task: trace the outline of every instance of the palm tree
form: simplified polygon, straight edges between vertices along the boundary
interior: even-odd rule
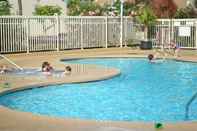
[[[156,17],[153,11],[150,7],[144,7],[141,11],[139,16],[137,16],[137,20],[142,24],[143,24],[144,28],[144,35],[145,41],[148,41],[148,27],[149,27],[154,24],[156,23]]]
[[[18,5],[19,13],[18,11],[19,15],[23,15],[22,4],[22,0],[18,0]]]

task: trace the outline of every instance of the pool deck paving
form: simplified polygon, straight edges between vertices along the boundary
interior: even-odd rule
[[[0,75],[0,86],[1,86],[5,83],[10,83],[8,88],[0,88],[0,93],[5,93],[23,89],[30,88],[47,85],[67,83],[86,82],[107,79],[109,79],[118,75],[121,73],[119,69],[97,65],[76,64],[64,63],[59,60],[66,59],[88,58],[103,57],[145,57],[151,53],[153,54],[158,53],[158,57],[164,57],[155,50],[143,50],[127,48],[112,48],[104,49],[100,49],[71,50],[62,51],[58,52],[38,52],[26,54],[27,53],[15,54],[6,54],[5,56],[12,60],[19,65],[24,68],[33,68],[40,69],[42,62],[46,61],[50,62],[53,67],[57,70],[64,70],[66,64],[72,66],[72,72],[70,75],[58,77],[54,76],[44,76],[40,77],[36,76],[20,76],[5,74],[7,75]],[[146,122],[121,122],[85,120],[73,119],[64,119],[32,114],[32,113],[23,112],[12,110],[2,106],[0,106],[0,131],[159,131],[154,128],[154,123]],[[160,131],[197,131],[197,122],[179,122],[175,123],[164,123],[164,128]],[[178,60],[190,61],[197,62],[197,50],[181,50],[180,55],[177,59]],[[10,67],[14,67],[9,64],[3,59],[0,59],[0,65],[6,65]],[[165,57],[171,59],[175,59],[171,54],[167,54]]]

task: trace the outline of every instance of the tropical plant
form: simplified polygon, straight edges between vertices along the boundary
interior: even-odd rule
[[[11,7],[8,1],[9,0],[0,0],[0,15],[10,15],[10,9]]]
[[[150,7],[147,6],[143,8],[141,12],[138,13],[140,13],[138,17],[137,15],[137,21],[143,25],[144,37],[144,38],[147,42],[148,38],[148,27],[150,27],[150,26],[155,24],[156,22],[156,18],[157,18],[153,11]]]
[[[58,6],[44,5],[43,6],[39,5],[37,6],[36,6],[35,10],[34,15],[49,16],[52,16],[58,14],[56,15],[61,15],[62,13],[62,8]]]

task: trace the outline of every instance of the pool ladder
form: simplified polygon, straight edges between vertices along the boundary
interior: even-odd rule
[[[185,112],[185,120],[188,120],[189,118],[189,108],[192,103],[197,97],[197,91],[189,100],[186,105]]]

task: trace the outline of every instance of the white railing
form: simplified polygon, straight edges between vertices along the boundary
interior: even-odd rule
[[[34,16],[30,17],[22,16],[0,16],[0,53],[19,52],[45,51],[50,50],[57,50],[74,49],[95,48],[120,47],[120,25],[120,17],[116,17],[96,16],[92,17],[78,16]],[[196,32],[197,28],[197,19],[171,19],[161,19],[163,20],[158,20],[157,24],[149,29],[149,38],[153,40],[154,43],[154,47],[159,47],[168,45],[172,40],[179,44],[183,48],[197,48],[197,40],[196,42],[197,34]],[[130,17],[123,17],[123,47],[131,43],[134,39],[137,40],[143,39],[142,25],[139,24],[134,20]],[[185,29],[187,35],[182,34]]]
[[[76,17],[44,16],[23,17],[13,16],[2,16],[0,19],[0,49],[1,53],[18,52],[25,52],[55,50],[75,49],[77,48],[81,49],[85,48],[104,47],[106,48],[112,46],[119,46],[120,40],[120,17],[82,17],[78,16]],[[131,31],[126,27],[132,27],[132,19],[128,17],[125,17],[123,27],[124,27],[123,31],[124,31],[123,38],[124,42],[128,38]]]

